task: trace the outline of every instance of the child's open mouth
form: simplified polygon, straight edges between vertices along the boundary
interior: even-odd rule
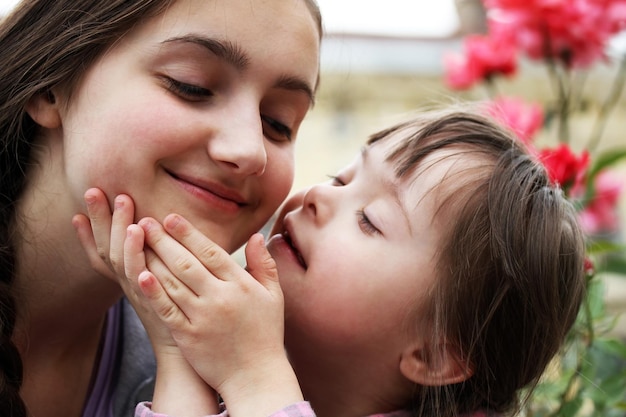
[[[300,264],[304,269],[307,269],[307,266],[301,254],[288,231],[285,230],[283,233],[283,237],[285,241],[291,248],[296,258]]]

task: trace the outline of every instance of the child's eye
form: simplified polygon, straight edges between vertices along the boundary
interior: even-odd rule
[[[178,96],[186,100],[193,101],[201,101],[213,96],[213,94],[211,90],[195,85],[182,82],[172,78],[168,77],[163,77],[166,83],[166,87],[172,92]]]
[[[274,119],[267,116],[261,115],[261,119],[263,123],[263,131],[265,136],[269,139],[275,142],[291,142],[293,132],[291,128],[280,122]]]
[[[332,185],[339,186],[344,186],[345,184],[343,180],[338,176],[330,175],[328,175],[328,178],[331,180],[332,184]]]
[[[371,222],[363,210],[357,210],[356,214],[357,214],[358,223],[363,232],[369,235],[379,234],[378,235],[382,234]]]

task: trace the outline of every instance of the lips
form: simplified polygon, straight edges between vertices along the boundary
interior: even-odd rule
[[[290,246],[296,257],[301,266],[306,270],[307,266],[299,250],[293,241],[290,234],[286,231],[283,234],[286,243]]]
[[[173,178],[186,190],[195,196],[214,205],[218,205],[230,211],[236,210],[249,204],[247,200],[238,192],[232,189],[217,183],[209,182],[199,178],[173,172],[167,171],[169,175]]]

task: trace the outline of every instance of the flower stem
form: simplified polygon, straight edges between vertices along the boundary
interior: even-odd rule
[[[590,303],[587,294],[583,301],[583,308],[587,337],[585,339],[583,347],[583,352],[579,354],[577,359],[576,368],[569,379],[566,387],[560,397],[559,406],[556,411],[550,414],[549,417],[556,417],[560,416],[563,409],[567,403],[575,383],[580,377],[585,359],[595,340],[595,333],[593,325],[593,318]],[[589,286],[589,282],[588,280],[587,286]]]
[[[626,79],[626,56],[623,55],[609,94],[600,108],[587,145],[587,149],[592,153],[598,145],[604,131],[610,113],[615,107],[622,93]]]

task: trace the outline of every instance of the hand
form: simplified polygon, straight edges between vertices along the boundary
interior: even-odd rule
[[[118,282],[132,305],[135,309],[148,333],[158,359],[158,353],[163,349],[178,349],[166,327],[164,327],[148,306],[137,284],[137,277],[146,267],[146,255],[144,251],[143,230],[134,223],[134,202],[128,195],[120,195],[115,198],[113,214],[111,212],[106,195],[100,189],[88,189],[85,194],[85,199],[89,217],[81,214],[74,216],[73,223],[80,241],[94,269],[103,275]]]
[[[156,316],[146,302],[137,284],[137,276],[146,269],[146,259],[152,259],[151,266],[156,269],[159,265],[159,260],[149,251],[144,251],[144,230],[134,223],[134,204],[130,196],[120,195],[115,198],[113,214],[111,213],[106,196],[100,189],[90,189],[85,194],[89,218],[81,214],[75,216],[73,222],[79,238],[95,270],[119,283],[146,328],[155,352],[158,368],[152,411],[175,415],[182,412],[188,415],[198,415],[217,414],[219,409],[216,394],[194,371],[184,357],[173,340],[169,331]]]
[[[189,362],[203,379],[223,396],[231,415],[267,415],[288,404],[302,400],[302,395],[283,348],[284,330],[283,296],[280,287],[275,263],[265,248],[262,236],[258,234],[251,237],[245,250],[249,272],[242,268],[222,249],[201,233],[182,217],[176,214],[167,216],[162,225],[150,218],[143,219],[138,223],[144,230],[146,242],[164,264],[148,264],[149,270],[139,274],[139,285],[157,314],[169,328],[176,342]]]

